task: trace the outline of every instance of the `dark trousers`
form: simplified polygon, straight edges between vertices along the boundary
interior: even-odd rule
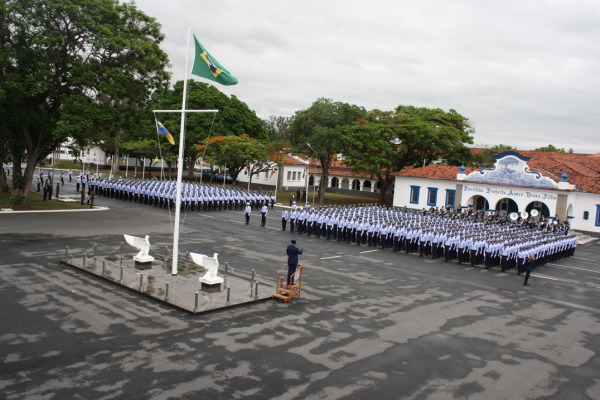
[[[283,217],[281,221],[282,227],[282,231],[285,231],[286,230],[287,220],[284,218]]]
[[[288,264],[288,269],[287,284],[289,285],[293,285],[294,283],[294,276],[293,276],[295,273],[297,268],[297,264]]]
[[[527,285],[528,283],[529,278],[531,273],[531,269],[527,268],[529,269],[526,269],[524,281],[524,285]]]

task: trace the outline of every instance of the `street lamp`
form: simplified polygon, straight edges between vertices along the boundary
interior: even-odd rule
[[[94,154],[94,161],[96,164],[96,179],[98,176],[98,161],[96,151]]]
[[[277,195],[278,185],[279,175],[277,174],[275,185],[274,199],[273,201],[275,204],[277,199]],[[272,178],[274,174],[278,173],[278,168],[276,167],[274,167],[272,171]]]
[[[315,191],[316,177],[314,177],[313,180],[313,197],[312,201],[314,206],[315,198]],[[312,151],[315,156],[315,158],[318,158],[316,152],[308,142],[306,144],[311,151]],[[309,158],[309,167],[310,167],[310,156]],[[308,185],[308,179],[307,181],[307,187]],[[310,172],[310,168],[309,168],[309,172]]]

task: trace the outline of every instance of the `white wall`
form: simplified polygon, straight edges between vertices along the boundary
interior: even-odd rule
[[[583,231],[592,232],[600,234],[600,226],[596,226],[598,209],[600,205],[600,194],[586,193],[570,193],[568,197],[567,203],[573,206],[572,218],[568,219],[572,229]],[[589,212],[589,216],[587,220],[584,219],[584,213],[585,211]]]
[[[456,182],[450,181],[438,180],[422,178],[402,177],[397,176],[395,180],[395,188],[394,192],[393,205],[397,207],[405,207],[415,209],[420,209],[432,207],[432,205],[428,205],[428,196],[429,188],[438,189],[436,202],[434,206],[439,207],[445,206],[447,190],[456,190]],[[418,203],[411,203],[411,194],[412,186],[420,186],[419,193]]]

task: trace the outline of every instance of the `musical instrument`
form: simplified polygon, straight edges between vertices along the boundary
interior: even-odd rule
[[[528,212],[524,211],[520,213],[521,218],[523,219],[527,219],[529,215]]]
[[[532,209],[530,213],[530,214],[532,217],[536,217],[539,213],[537,209]]]
[[[513,221],[516,221],[517,220],[519,216],[516,212],[512,212],[510,215],[510,219]]]

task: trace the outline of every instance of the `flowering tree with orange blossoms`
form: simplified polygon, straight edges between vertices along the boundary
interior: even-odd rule
[[[380,190],[380,204],[386,204],[386,195],[395,178],[393,174],[407,167],[418,167],[428,165],[441,159],[460,158],[460,155],[470,153],[465,145],[473,142],[471,135],[474,131],[467,118],[452,110],[446,111],[439,109],[418,108],[411,106],[399,106],[393,111],[372,110],[344,130],[344,162],[356,173],[371,174],[378,178]]]
[[[266,142],[257,140],[244,133],[240,136],[231,135],[211,137],[205,144],[197,146],[198,154],[204,161],[214,166],[219,166],[226,167],[235,184],[238,176],[245,168],[250,175],[250,182],[252,176],[260,172],[267,171],[273,167],[272,152]]]

